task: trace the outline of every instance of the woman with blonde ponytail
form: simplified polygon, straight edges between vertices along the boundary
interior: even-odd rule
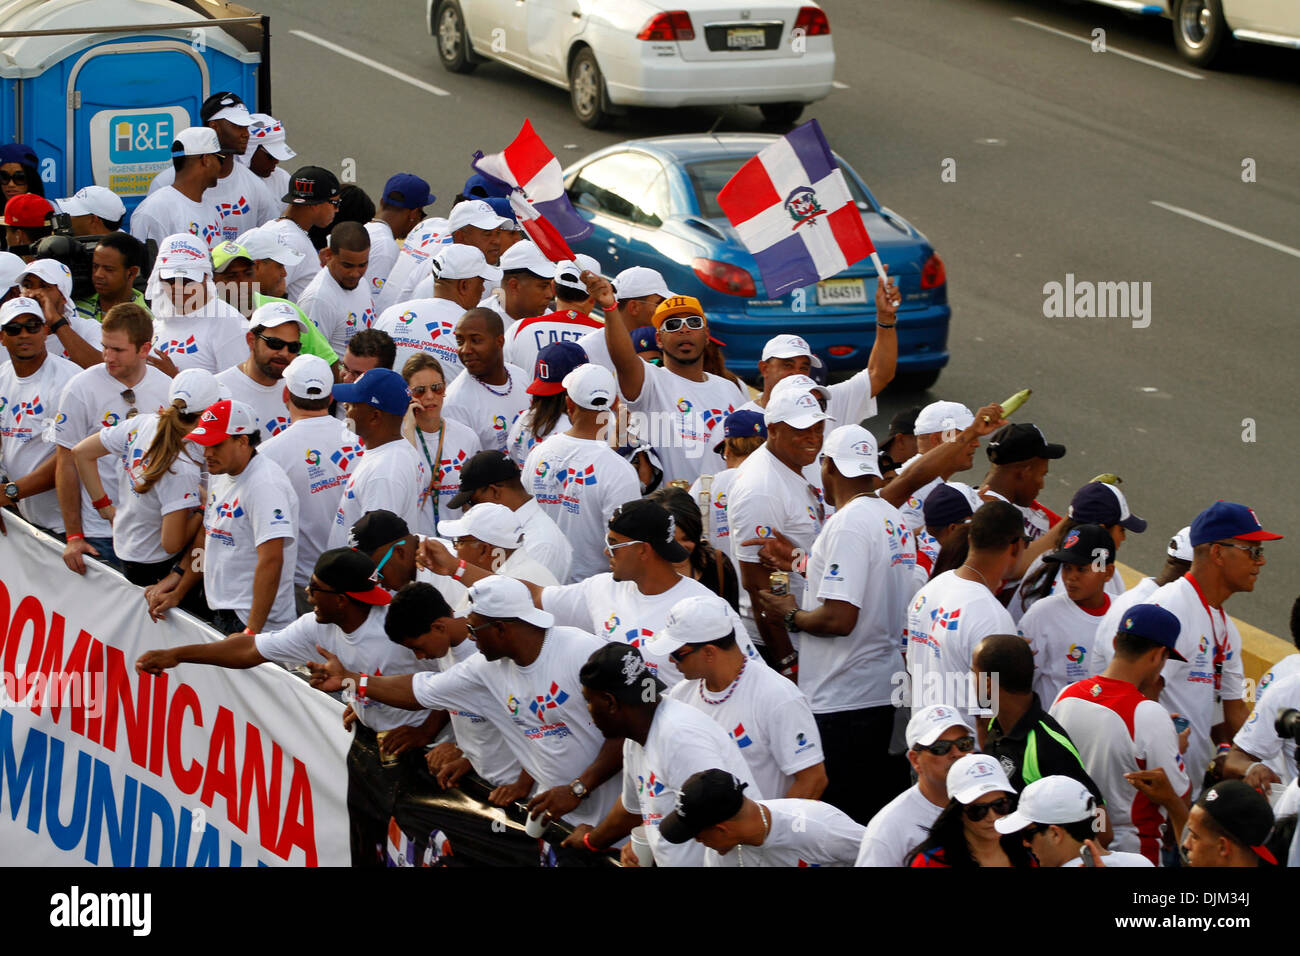
[[[201,411],[220,399],[219,385],[212,373],[195,368],[181,371],[172,381],[168,405],[154,413],[142,414],[91,434],[73,449],[79,475],[101,516],[113,523],[114,549],[122,560],[127,579],[145,588],[165,578],[203,521],[202,458],[183,440],[199,423]],[[102,486],[96,461],[109,453],[118,457],[118,486],[110,493]]]

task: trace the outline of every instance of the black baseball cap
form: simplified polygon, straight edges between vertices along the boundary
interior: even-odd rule
[[[1263,860],[1277,866],[1276,857],[1264,845],[1274,824],[1274,814],[1267,799],[1242,780],[1226,780],[1218,783],[1206,790],[1196,803],[1223,830],[1235,840],[1249,847]]]
[[[327,202],[337,198],[340,192],[340,186],[337,177],[329,170],[316,166],[304,166],[295,171],[290,178],[288,191],[281,201],[296,204],[313,204]]]
[[[947,483],[941,483],[927,496],[922,508],[925,525],[941,528],[949,525],[968,521],[973,515],[973,507],[966,495],[957,488]]]
[[[647,703],[657,700],[667,687],[646,664],[638,647],[618,642],[611,642],[594,651],[579,671],[580,683],[590,690],[609,693],[622,703]],[[652,687],[655,693],[648,695],[644,692]]]
[[[379,583],[378,573],[374,562],[365,554],[347,547],[328,550],[321,554],[314,567],[314,576],[334,590],[360,602],[372,605],[388,605],[392,596]]]
[[[391,511],[383,510],[374,510],[365,513],[353,526],[349,532],[348,546],[368,555],[378,549],[408,536],[410,532],[405,520]]]
[[[609,529],[633,540],[649,544],[658,555],[668,561],[675,563],[687,560],[690,555],[675,538],[676,523],[673,515],[661,505],[649,499],[643,498],[628,502],[616,509],[609,523]]]
[[[911,436],[915,434],[915,422],[922,409],[921,405],[917,405],[899,412],[891,419],[887,437],[880,447],[887,448],[895,437],[902,435]]]
[[[659,829],[660,836],[671,844],[683,844],[693,839],[706,829],[730,819],[740,812],[745,800],[744,791],[748,785],[725,770],[711,769],[695,773],[685,781],[678,798],[676,809],[662,819]]]
[[[1060,459],[1066,454],[1066,446],[1047,442],[1038,426],[1031,423],[1013,423],[1000,428],[992,435],[986,450],[989,460],[994,464],[1000,465],[1017,463],[1037,458]]]
[[[1082,524],[1068,531],[1057,550],[1043,556],[1043,562],[1069,563],[1075,565],[1084,565],[1092,563],[1098,556],[1097,551],[1105,551],[1107,565],[1114,562],[1115,554],[1114,540],[1106,529],[1097,524]]]
[[[506,453],[498,450],[486,450],[478,453],[468,459],[462,467],[460,474],[460,491],[448,503],[447,507],[451,509],[461,509],[468,503],[473,493],[480,489],[499,482],[520,480],[520,469]]]

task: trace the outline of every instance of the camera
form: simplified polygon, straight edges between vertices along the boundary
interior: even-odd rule
[[[1279,713],[1275,721],[1274,728],[1279,737],[1285,739],[1300,740],[1300,710],[1293,708],[1286,708]]]

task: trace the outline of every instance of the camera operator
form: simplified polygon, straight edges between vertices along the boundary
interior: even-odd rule
[[[147,310],[147,303],[142,291],[134,287],[144,267],[145,248],[138,240],[124,232],[111,232],[102,236],[91,254],[91,279],[95,292],[75,302],[77,310],[82,316],[102,323],[103,316],[116,304],[133,303]]]
[[[119,230],[126,214],[124,202],[113,192],[103,186],[91,185],[79,190],[71,197],[56,200],[58,210],[69,217],[71,235],[75,237],[92,236],[103,236]]]

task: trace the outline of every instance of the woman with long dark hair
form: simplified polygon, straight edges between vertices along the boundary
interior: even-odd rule
[[[909,856],[909,865],[915,867],[1019,867],[1033,865],[1029,854],[1018,837],[1002,837],[993,825],[997,819],[1010,815],[1016,809],[1016,794],[999,762],[987,754],[969,754],[956,761],[948,771],[947,786],[950,797],[948,804],[930,828],[930,835]]]
[[[728,602],[734,610],[739,611],[739,580],[734,567],[724,554],[703,540],[703,519],[699,506],[689,492],[679,487],[669,486],[658,490],[648,497],[669,511],[675,521],[675,537],[688,553],[688,559],[677,566],[678,573],[696,580]]]

